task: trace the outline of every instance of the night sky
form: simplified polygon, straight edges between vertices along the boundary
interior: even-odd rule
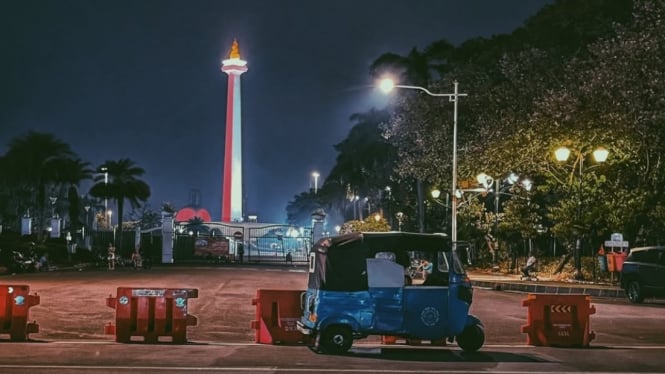
[[[474,37],[510,33],[551,0],[461,1],[427,0],[261,0],[223,1],[110,0],[52,1],[19,0],[0,2],[0,155],[5,153],[10,140],[31,130],[54,134],[95,167],[107,160],[130,158],[147,171],[143,178],[152,188],[151,207],[157,211],[166,200],[179,208],[189,203],[190,190],[200,190],[203,205],[217,221],[220,215],[227,76],[220,71],[221,60],[227,58],[234,37],[239,41],[241,58],[248,61],[249,71],[242,76],[242,108],[246,214],[257,214],[260,222],[284,222],[286,204],[298,194],[313,187],[312,171],[320,171],[319,187],[334,164],[336,155],[332,146],[345,138],[352,125],[350,115],[386,105],[386,99],[373,89],[368,66],[385,51],[406,55],[413,46],[421,49],[442,38],[457,44]]]

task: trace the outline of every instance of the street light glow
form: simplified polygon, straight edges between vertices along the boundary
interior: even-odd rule
[[[438,199],[440,197],[441,193],[442,192],[438,189],[434,189],[431,191],[431,195],[434,199]]]
[[[594,157],[597,162],[601,163],[606,161],[608,157],[609,153],[609,151],[602,147],[600,147],[594,151],[593,154]]]
[[[311,174],[314,179],[314,193],[316,194],[318,190],[318,179],[320,175],[317,171],[315,171]]]
[[[384,92],[384,93],[388,93],[392,91],[395,87],[395,84],[393,80],[389,78],[384,78],[380,80],[379,85],[380,90]]]
[[[567,147],[559,147],[555,152],[555,156],[558,161],[565,161],[568,159],[571,152]]]
[[[531,190],[533,186],[533,182],[532,181],[528,179],[524,179],[522,182],[522,184],[524,187],[526,191],[531,191]]]

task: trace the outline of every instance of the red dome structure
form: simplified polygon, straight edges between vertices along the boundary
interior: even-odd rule
[[[197,217],[204,222],[210,222],[212,221],[210,213],[206,209],[201,207],[201,196],[200,191],[196,189],[192,189],[190,192],[190,204],[177,211],[175,218],[175,222],[186,222]]]
[[[204,222],[211,222],[211,218],[210,214],[206,209],[198,207],[189,206],[181,209],[176,213],[175,218],[175,222],[186,222],[196,217],[200,218]]]

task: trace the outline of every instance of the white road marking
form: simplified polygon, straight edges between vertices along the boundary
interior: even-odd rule
[[[125,366],[92,366],[64,365],[0,365],[0,369],[24,370],[29,369],[35,370],[52,369],[82,370],[87,372],[93,370],[107,370],[127,372],[140,372],[148,370],[154,371],[177,372],[269,372],[299,372],[310,373],[314,371],[318,373],[376,373],[377,368],[367,369],[350,369],[328,368],[316,367],[318,368],[260,367],[200,367],[190,366],[176,367],[170,366],[166,367],[162,366],[137,366],[133,367]],[[382,369],[381,373],[416,373],[439,374],[459,374],[463,373],[480,374],[487,374],[487,370],[435,370],[419,369],[415,370],[401,369]],[[586,373],[579,371],[563,371],[557,370],[545,371],[540,368],[537,372],[545,374],[581,374]],[[493,369],[492,374],[523,374],[525,371],[494,371]],[[611,374],[641,374],[636,372],[611,372]],[[597,371],[592,374],[601,374],[610,372]]]

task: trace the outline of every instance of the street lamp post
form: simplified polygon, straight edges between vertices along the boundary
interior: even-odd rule
[[[574,280],[584,280],[584,276],[581,267],[581,231],[582,229],[581,224],[583,208],[582,205],[582,195],[584,171],[584,158],[588,153],[581,151],[577,151],[577,156],[576,163],[578,163],[578,175],[577,194],[576,220],[578,225],[576,235],[576,242],[574,252],[575,271],[574,276]],[[610,152],[604,148],[600,147],[591,152],[596,162],[601,163],[605,162]],[[571,151],[568,147],[560,147],[555,152],[555,157],[557,161],[562,162],[567,161],[570,155]]]
[[[109,170],[106,166],[102,166],[102,168],[100,169],[104,174],[104,186],[108,186],[109,182]],[[107,211],[109,208],[109,203],[108,198],[105,197],[104,200],[104,211]]]
[[[106,213],[108,216],[108,226],[110,230],[112,227],[112,212],[111,210],[107,210]]]
[[[55,205],[58,198],[55,196],[50,196],[49,199],[51,203],[52,211],[52,218],[55,218]]]
[[[437,97],[446,97],[454,104],[453,109],[453,143],[451,191],[451,237],[454,251],[456,249],[457,233],[457,197],[455,193],[457,188],[457,129],[458,105],[459,97],[468,95],[467,94],[458,92],[458,82],[454,80],[454,91],[452,94],[446,93],[433,93],[424,87],[407,85],[400,85],[396,84],[390,79],[387,78],[380,81],[380,89],[385,92],[390,92],[393,88],[410,89],[418,90],[423,92],[430,96]],[[421,200],[418,204],[422,204]]]
[[[398,231],[402,232],[402,224],[404,217],[404,213],[400,211],[396,213],[396,217],[398,221]]]
[[[445,216],[448,216],[449,202],[449,194],[447,193],[446,195],[445,202],[442,202],[439,198],[441,195],[441,191],[438,189],[434,189],[431,191],[431,195],[435,203],[441,206],[445,209]],[[443,225],[444,232],[447,232],[447,224],[446,220],[444,220]]]
[[[320,175],[318,172],[314,171],[313,173],[312,171],[312,176],[314,179],[314,194],[317,194],[318,188],[318,179]]]

